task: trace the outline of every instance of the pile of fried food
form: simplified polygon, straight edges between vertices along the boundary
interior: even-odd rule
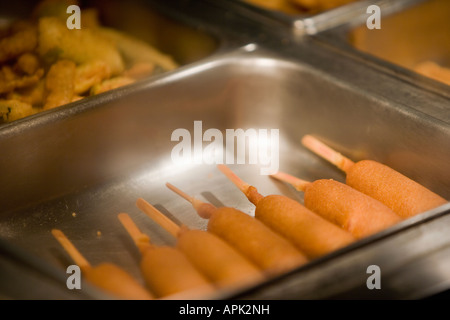
[[[170,56],[165,55],[146,43],[120,31],[103,26],[99,22],[97,9],[87,8],[81,10],[81,29],[72,29],[67,26],[67,19],[71,16],[66,12],[69,5],[78,5],[76,0],[44,0],[35,7],[29,19],[14,21],[5,28],[0,29],[0,123],[9,122],[60,106],[131,83],[156,73],[175,69],[177,65]]]
[[[271,10],[275,10],[290,14],[309,13],[316,13],[338,7],[347,4],[351,2],[355,2],[357,0],[245,0],[245,1],[265,8]]]

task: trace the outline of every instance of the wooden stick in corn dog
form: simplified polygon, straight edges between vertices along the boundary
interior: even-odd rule
[[[351,233],[357,238],[362,238],[378,232],[395,224],[401,221],[400,216],[382,203],[354,189],[347,185],[334,180],[326,179],[322,179],[311,182],[306,181],[282,172],[279,172],[270,176],[276,179],[291,184],[299,191],[304,191],[304,203],[307,208]]]
[[[148,236],[140,231],[129,215],[125,213],[120,213],[118,217],[120,221],[138,248],[142,256],[140,264],[140,268],[147,285],[155,294],[159,298],[165,297],[186,292],[186,298],[191,293],[195,293],[196,298],[203,295],[206,296],[215,292],[216,290],[208,280],[193,266],[182,252],[175,248],[168,246],[155,246],[151,244]]]
[[[147,290],[135,279],[128,273],[116,265],[111,263],[103,263],[93,267],[77,249],[61,230],[57,229],[52,229],[51,233],[80,268],[85,279],[95,286],[116,297],[121,299],[138,300],[149,300],[154,299],[154,296]]]
[[[172,235],[177,238],[177,248],[185,254],[192,264],[219,288],[226,288],[250,285],[264,280],[264,276],[260,269],[222,239],[210,232],[201,230],[191,230],[184,226],[180,227],[144,199],[140,198],[136,203],[138,208]]]
[[[437,207],[447,203],[447,200],[434,193],[423,186],[387,166],[375,161],[369,160],[363,160],[355,163],[310,135],[307,135],[302,138],[302,144],[310,150],[336,166],[346,173],[346,183],[355,189],[383,203],[397,213],[403,218],[407,218]]]
[[[261,196],[255,187],[251,186],[243,181],[236,175],[226,165],[218,165],[218,167],[246,196],[256,206],[255,217],[274,230],[288,239],[310,258],[316,258],[348,245],[356,239],[351,234],[313,212],[308,209],[299,203],[285,196],[277,195]]]
[[[306,263],[308,258],[286,239],[274,232],[264,224],[243,212],[233,208],[227,207],[217,208],[209,203],[205,203],[185,193],[171,184],[167,183],[167,187],[191,203],[194,208],[200,216],[205,219],[209,219],[207,227],[208,231],[218,236],[227,242],[247,258],[260,268],[269,276],[277,275],[297,267]]]

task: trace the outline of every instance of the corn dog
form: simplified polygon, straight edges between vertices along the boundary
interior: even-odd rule
[[[118,215],[120,221],[138,248],[141,253],[142,257],[140,265],[141,271],[147,285],[158,298],[169,296],[184,292],[188,295],[192,293],[196,296],[207,295],[215,292],[215,289],[207,279],[193,266],[181,252],[175,248],[164,246],[156,247],[151,244],[148,236],[142,233],[131,219],[126,213],[122,213]]]
[[[307,208],[351,233],[358,239],[368,236],[400,222],[401,218],[392,210],[380,202],[352,188],[347,185],[334,180],[323,179],[312,182],[305,181],[282,172],[271,175],[271,177],[293,185],[297,190],[304,192],[304,203]]]
[[[178,249],[184,253],[191,263],[219,288],[227,288],[254,284],[263,280],[264,278],[261,270],[243,256],[226,242],[212,233],[200,230],[190,230],[185,226],[180,227],[154,207],[143,199],[137,199],[137,207],[155,221],[178,240],[176,245]]]
[[[307,258],[288,241],[270,229],[259,221],[237,209],[226,207],[217,208],[211,204],[205,203],[195,198],[188,195],[167,182],[167,187],[191,203],[199,216],[205,219],[209,219],[207,229],[227,242],[237,250],[260,268],[269,276],[276,275],[285,272],[301,265],[307,262]]]
[[[280,195],[270,195],[265,197],[258,193],[257,189],[244,182],[227,167],[224,165],[218,165],[218,167],[246,196],[256,206],[255,217],[274,230],[288,239],[310,258],[317,258],[349,244],[355,240],[351,234],[319,216],[299,203],[287,197]]]
[[[53,229],[52,234],[80,268],[86,280],[95,286],[121,299],[140,300],[149,300],[154,298],[152,294],[142,286],[128,273],[119,267],[111,263],[103,263],[93,267],[90,264],[81,254],[61,230]]]
[[[434,193],[423,186],[387,166],[372,160],[363,160],[355,163],[324,144],[310,135],[305,135],[302,140],[303,145],[315,153],[333,164],[346,173],[346,183],[355,189],[383,203],[394,211],[403,218],[407,218],[437,207],[447,203],[447,200]]]

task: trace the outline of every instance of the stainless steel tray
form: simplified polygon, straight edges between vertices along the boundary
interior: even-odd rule
[[[179,65],[184,65],[197,61],[218,51],[227,41],[226,34],[220,35],[220,40],[215,30],[205,30],[198,24],[192,23],[192,19],[184,19],[172,16],[172,12],[161,8],[157,1],[134,0],[126,4],[122,1],[91,0],[78,2],[82,9],[96,8],[98,13],[100,24],[134,37],[147,43],[164,54],[170,57]],[[34,8],[42,1],[36,0],[5,2],[0,3],[0,27],[4,27],[12,22],[22,19],[31,20]],[[163,72],[157,69],[151,76]],[[4,121],[0,121],[1,126]]]
[[[372,31],[366,28],[363,17],[356,17],[352,20],[332,30],[326,31],[316,37],[336,47],[345,51],[354,58],[365,64],[370,64],[381,72],[388,73],[412,84],[450,98],[448,87],[445,83],[437,81],[417,73],[413,68],[418,64],[425,61],[434,61],[447,68],[450,64],[450,50],[447,39],[447,35],[450,29],[448,1],[428,0],[426,1],[417,1],[403,10],[382,18],[381,30]]]
[[[244,0],[223,0],[218,2],[223,4],[227,7],[231,7],[235,6],[235,10],[245,11],[251,16],[259,15],[259,18],[265,20],[269,19],[277,21],[287,27],[298,36],[307,35],[311,35],[331,29],[359,18],[367,19],[367,8],[371,5],[375,5],[379,6],[384,16],[404,9],[415,3],[419,2],[424,0],[380,0],[374,1],[362,0],[354,2],[321,12],[313,13],[302,12],[296,13],[287,13],[280,11],[267,9],[257,5],[249,3]]]
[[[412,109],[376,99],[342,83],[301,62],[283,58],[260,49],[249,53],[245,47],[179,70],[156,81],[117,91],[113,100],[108,95],[64,110],[21,122],[11,130],[0,130],[0,148],[9,156],[1,158],[3,206],[0,223],[2,237],[52,265],[64,269],[70,262],[50,234],[50,229],[55,227],[63,229],[93,264],[106,260],[115,262],[139,277],[138,253],[115,217],[120,212],[129,212],[156,244],[173,244],[174,240],[164,231],[144,216],[134,205],[138,197],[144,198],[189,227],[205,229],[206,221],[199,218],[184,200],[179,199],[163,186],[168,181],[193,194],[209,200],[215,204],[233,206],[253,215],[253,208],[233,185],[222,176],[213,165],[174,165],[169,157],[174,144],[170,140],[171,133],[178,128],[192,129],[194,120],[202,120],[204,128],[280,128],[280,168],[309,180],[327,177],[343,181],[342,175],[300,146],[299,139],[303,134],[312,132],[326,139],[355,159],[362,156],[380,160],[411,176],[445,197],[449,197],[449,148],[443,148],[439,141],[449,143],[450,129],[430,117],[421,117]],[[342,287],[325,290],[322,282],[326,277],[308,276],[309,272],[325,275],[328,266],[339,279],[359,279],[366,276],[342,265],[367,265],[379,263],[390,271],[393,266],[385,261],[428,263],[422,259],[424,252],[435,253],[445,249],[448,243],[444,236],[450,225],[444,223],[427,223],[447,214],[448,206],[408,221],[385,234],[387,243],[400,243],[386,252],[385,242],[365,240],[354,245],[358,250],[347,249],[290,275],[300,281],[310,282],[310,286],[288,286],[285,281],[270,283],[271,290],[259,289],[251,297],[293,298],[324,297],[344,291],[352,284],[339,281]],[[262,194],[284,194],[301,201],[301,194],[260,174],[257,166],[231,166],[242,178],[258,187]],[[416,288],[417,279],[412,275],[399,279],[399,287],[411,286],[415,289],[397,293],[419,297],[436,289],[436,283],[429,281]],[[444,259],[435,261],[426,269],[441,286],[447,286],[448,274],[442,272],[449,262]],[[419,249],[403,255],[409,243],[416,244]],[[397,156],[402,159],[409,156],[411,162],[395,161]],[[358,263],[354,264],[354,255],[358,255]],[[430,144],[429,135],[435,137]]]
[[[280,169],[310,180],[329,177],[344,182],[344,175],[300,146],[300,137],[306,133],[315,134],[352,159],[371,158],[387,164],[416,180],[446,198],[450,198],[450,117],[444,107],[449,99],[383,73],[316,38],[298,40],[294,35],[288,36],[283,28],[261,27],[241,14],[221,15],[219,7],[194,2],[187,5],[183,1],[173,11],[174,15],[208,30],[223,30],[227,45],[213,55],[169,73],[55,110],[27,118],[0,128],[0,161],[1,179],[0,241],[1,297],[14,299],[29,298],[45,299],[59,297],[100,299],[105,297],[88,286],[79,293],[65,291],[65,268],[72,263],[50,234],[51,228],[61,228],[92,264],[107,261],[115,262],[142,280],[138,268],[139,254],[115,216],[121,212],[128,212],[156,244],[173,244],[174,240],[163,230],[143,215],[135,206],[136,199],[141,196],[179,222],[194,228],[204,229],[207,222],[197,216],[189,205],[165,188],[164,183],[169,181],[190,193],[215,204],[237,207],[252,216],[254,208],[234,186],[212,165],[174,165],[170,156],[175,143],[169,140],[174,129],[185,128],[192,132],[194,120],[202,120],[204,129],[272,128],[280,130]],[[450,288],[448,249],[450,242],[447,204],[308,264],[300,269],[247,290],[220,293],[213,298],[243,298],[299,299],[343,297],[352,298],[421,298]],[[284,194],[302,202],[302,195],[291,188],[260,175],[257,165],[230,165],[246,181],[256,186],[262,194]],[[382,272],[383,290],[369,290],[365,287],[368,265],[379,265]],[[267,34],[265,38],[253,43],[262,30]],[[280,45],[279,38],[282,34],[287,40]]]

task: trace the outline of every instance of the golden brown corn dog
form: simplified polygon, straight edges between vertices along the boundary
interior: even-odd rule
[[[53,229],[52,234],[80,268],[86,280],[95,286],[121,299],[140,300],[149,300],[154,298],[152,294],[142,286],[129,274],[118,266],[111,263],[103,263],[93,267],[90,264],[81,254],[61,230]]]
[[[188,195],[170,184],[166,184],[170,189],[190,202],[201,217],[209,220],[207,229],[227,242],[265,272],[269,276],[276,275],[285,272],[301,265],[307,262],[307,258],[288,241],[270,229],[259,221],[237,209],[226,207],[217,208],[210,204],[201,201]]]
[[[257,189],[244,182],[227,167],[224,165],[218,165],[218,167],[246,196],[256,206],[255,217],[274,230],[288,239],[310,258],[317,258],[349,244],[355,240],[351,234],[319,216],[299,203],[287,197],[280,195],[270,195],[265,197],[258,193]]]
[[[212,282],[219,288],[226,288],[250,285],[264,280],[262,271],[222,239],[210,232],[199,230],[191,230],[184,226],[180,227],[158,210],[143,199],[139,198],[136,203],[139,209],[155,221],[178,240],[176,245],[179,250],[183,252],[193,265],[199,270]]]
[[[355,163],[324,144],[310,135],[303,136],[302,142],[306,147],[315,153],[333,164],[346,173],[346,183],[355,189],[383,203],[394,211],[403,218],[407,218],[445,204],[448,201],[434,193],[423,186],[387,166],[372,160],[363,160]]]
[[[307,208],[351,233],[357,238],[362,238],[378,232],[395,224],[401,221],[401,218],[393,211],[382,203],[354,189],[347,185],[334,180],[323,179],[312,182],[305,181],[282,172],[278,172],[270,177],[292,184],[298,190],[304,192],[304,203]]]
[[[175,248],[167,246],[154,246],[151,244],[148,236],[142,233],[127,214],[122,213],[117,216],[131,237],[140,251],[142,256],[140,265],[141,271],[147,285],[158,298],[165,297],[180,293],[186,292],[186,297],[193,293],[195,297],[214,293],[215,289],[207,279],[196,269],[180,251]]]

